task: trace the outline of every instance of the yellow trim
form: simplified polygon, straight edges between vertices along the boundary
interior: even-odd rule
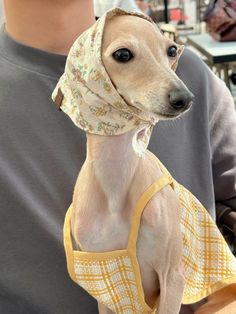
[[[63,231],[64,239],[63,238],[64,244],[64,246],[66,253],[67,268],[71,278],[74,281],[77,283],[74,267],[74,257],[71,239],[70,228],[70,223],[71,211],[72,205],[71,205],[68,210],[66,214],[65,219]]]
[[[132,262],[134,274],[135,276],[138,294],[139,299],[145,311],[153,311],[157,308],[159,301],[159,296],[157,299],[155,304],[153,308],[152,308],[146,303],[145,298],[142,282],[140,268],[137,257],[136,252],[136,245],[142,214],[147,204],[158,191],[159,191],[165,186],[172,183],[170,176],[166,174],[156,181],[143,193],[136,206],[134,214],[132,220],[131,225],[131,229],[128,242],[128,252]]]
[[[172,183],[171,179],[168,174],[165,174],[151,185],[142,195],[138,201],[135,210],[131,223],[131,225],[128,243],[128,251],[132,252],[136,252],[136,244],[140,225],[142,213],[147,204],[156,193],[160,190],[167,185]]]
[[[152,309],[146,302],[145,299],[144,291],[143,289],[141,275],[140,268],[136,255],[136,253],[130,252],[130,256],[133,268],[134,276],[135,274],[136,283],[138,294],[139,302],[141,302],[142,306],[146,312],[147,311],[152,312],[157,309],[159,302],[159,296],[158,296],[154,306]]]
[[[127,249],[123,249],[125,250],[120,250],[101,252],[88,252],[78,251],[74,251],[74,257],[83,260],[95,260],[93,259],[100,260],[105,260],[109,259],[110,261],[114,256],[114,258],[118,256],[129,256]]]
[[[183,295],[182,303],[185,304],[191,304],[197,302],[210,295],[227,286],[232,284],[236,284],[236,276],[232,276],[232,277],[227,278],[217,282],[197,294],[193,296],[185,297]]]

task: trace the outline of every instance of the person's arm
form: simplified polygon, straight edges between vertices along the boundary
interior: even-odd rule
[[[232,230],[236,225],[236,116],[235,105],[229,91],[223,82],[211,73],[210,74],[212,76],[209,81],[211,93],[212,96],[209,115],[210,129],[210,134],[212,153],[212,164],[214,183],[216,206],[216,214],[217,222],[227,224]]]

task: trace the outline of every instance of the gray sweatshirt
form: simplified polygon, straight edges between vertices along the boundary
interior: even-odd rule
[[[0,245],[0,314],[97,314],[96,302],[79,287],[71,281],[67,273],[62,240],[62,231],[64,216],[71,201],[75,181],[86,154],[86,143],[85,134],[75,126],[63,112],[57,110],[51,99],[51,94],[64,68],[66,57],[47,53],[28,47],[14,41],[1,28],[0,35]],[[186,49],[180,61],[177,73],[195,95],[195,102],[191,110],[181,117],[173,121],[159,122],[153,133],[149,149],[153,151],[171,172],[175,179],[187,187],[206,207],[212,216],[215,217],[215,203],[220,210],[230,205],[236,211],[236,117],[232,99],[224,83],[211,73],[198,57]]]

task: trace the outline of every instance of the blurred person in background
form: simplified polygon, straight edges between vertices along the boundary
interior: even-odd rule
[[[133,11],[137,12],[148,13],[149,5],[147,1],[143,0],[94,0],[94,4],[95,16],[98,18],[104,14],[104,13],[110,9],[117,7],[124,9],[128,11]]]
[[[149,2],[151,1],[143,0],[137,0],[135,1],[140,10],[144,13],[148,14],[150,7]]]
[[[104,13],[110,9],[117,7],[130,11],[133,11],[140,12],[141,10],[135,2],[135,0],[94,0],[94,6],[95,16],[98,18],[104,14]]]
[[[86,138],[84,132],[77,128],[66,115],[57,110],[51,99],[51,94],[64,69],[67,54],[74,40],[95,21],[92,0],[19,0],[5,0],[6,26],[0,29],[0,184],[0,235],[1,243],[0,266],[0,313],[13,314],[98,314],[96,301],[86,294],[83,289],[72,282],[67,273],[62,232],[65,213],[71,202],[75,181],[86,154]],[[236,212],[236,115],[231,95],[223,82],[213,74],[203,62],[186,48],[178,65],[177,74],[195,95],[195,101],[191,110],[177,120],[159,122],[153,132],[149,148],[157,155],[178,181],[189,189],[202,202],[213,218],[225,219]],[[186,305],[182,311],[193,313],[192,307]]]
[[[4,21],[4,15],[3,4],[2,0],[0,0],[0,25],[2,25]]]

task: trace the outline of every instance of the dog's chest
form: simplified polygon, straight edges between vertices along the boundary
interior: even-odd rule
[[[142,214],[140,225],[138,228],[137,244],[136,246],[138,258],[141,264],[150,265],[154,266],[160,260],[159,255],[160,252],[169,240],[169,237],[172,236],[169,231],[172,230],[174,223],[175,225],[178,214],[178,202],[173,194],[169,189],[171,188],[167,187],[151,200],[147,205]],[[132,212],[125,214],[127,215],[116,213],[110,214],[106,214],[99,212],[93,212],[93,220],[84,218],[82,219],[78,219],[77,233],[76,237],[81,250],[91,252],[106,252],[123,249],[127,249],[131,228]]]
[[[128,237],[129,231],[129,222],[117,216],[113,217],[109,217],[105,215],[98,215],[94,214],[93,221],[87,222],[80,221],[78,228],[77,239],[79,242],[80,247],[83,251],[94,252],[104,252],[117,250],[121,249],[126,248],[127,244]]]

